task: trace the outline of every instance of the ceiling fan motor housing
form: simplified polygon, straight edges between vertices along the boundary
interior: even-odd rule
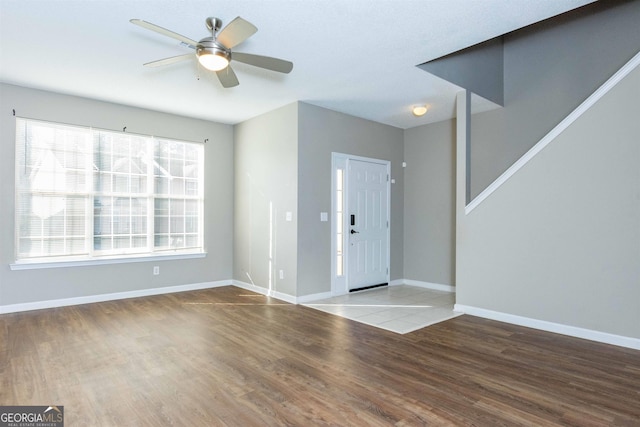
[[[199,41],[196,47],[196,54],[199,58],[203,56],[209,55],[213,55],[217,57],[221,57],[226,59],[227,63],[231,61],[231,51],[219,43],[212,37],[208,37]]]

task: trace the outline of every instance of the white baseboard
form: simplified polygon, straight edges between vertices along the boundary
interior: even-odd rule
[[[231,284],[240,288],[255,292],[264,295],[276,298],[293,304],[297,304],[297,298],[288,294],[286,294],[273,290],[245,282],[237,280],[232,280]]]
[[[238,287],[268,296],[269,296],[294,304],[302,304],[332,297],[332,295],[330,291],[297,297],[272,290],[242,281],[233,280],[233,285]]]
[[[297,297],[275,291],[249,283],[237,280],[233,280],[233,285],[241,288],[272,297],[294,304],[304,304],[319,300],[330,298],[334,295],[329,291]],[[445,285],[406,279],[397,279],[389,282],[389,286],[395,286],[404,284],[414,286],[435,290],[450,292],[455,292],[455,286]]]
[[[307,295],[301,296],[296,299],[298,304],[310,303],[311,302],[320,300],[330,298],[334,295],[329,291],[325,292]]]
[[[35,310],[59,307],[76,305],[140,297],[180,292],[205,289],[231,285],[232,280],[222,280],[224,281],[207,282],[192,284],[172,286],[114,293],[94,295],[59,299],[8,305],[0,306],[0,314],[11,313]]]
[[[460,312],[471,315],[512,324],[570,336],[608,344],[640,350],[640,339],[618,335],[571,326],[504,313],[460,304],[454,304],[454,311]]]
[[[427,282],[408,279],[396,279],[389,283],[390,286],[407,285],[425,288],[429,289],[454,293],[456,290],[455,286],[433,283]]]

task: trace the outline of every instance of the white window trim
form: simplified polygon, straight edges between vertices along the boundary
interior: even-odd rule
[[[137,255],[105,257],[88,259],[84,258],[72,259],[66,256],[64,260],[53,261],[30,260],[17,261],[9,265],[11,270],[27,270],[91,266],[115,264],[162,261],[191,259],[204,258],[207,256],[207,252],[199,252],[195,253],[180,253],[164,254],[160,255],[156,254],[152,255]]]

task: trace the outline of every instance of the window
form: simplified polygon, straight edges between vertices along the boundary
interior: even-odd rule
[[[116,132],[49,123],[18,118],[16,124],[16,260],[42,262],[187,253],[203,253],[203,170],[204,150],[201,144]]]
[[[344,227],[343,223],[344,213],[344,169],[340,168],[335,169],[336,174],[335,181],[335,202],[336,234],[336,276],[344,276],[344,258],[343,254],[344,236]]]

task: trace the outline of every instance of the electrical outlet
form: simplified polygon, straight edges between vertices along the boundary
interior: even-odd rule
[[[153,269],[153,275],[159,275],[160,273],[159,266],[154,266]]]
[[[279,270],[279,277],[280,279],[284,279],[284,272],[283,270]]]

